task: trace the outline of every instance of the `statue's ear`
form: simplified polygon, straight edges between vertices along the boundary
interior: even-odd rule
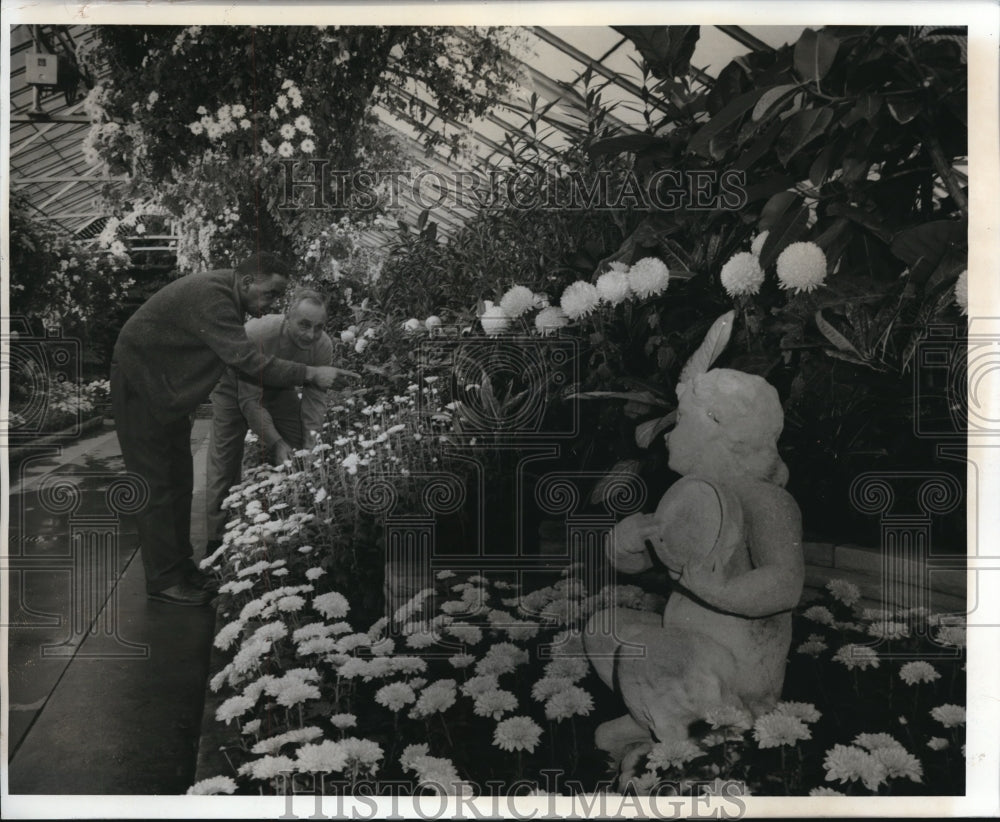
[[[693,378],[708,371],[711,366],[727,345],[730,338],[736,312],[732,310],[716,319],[699,348],[692,355],[682,369],[678,382],[684,384],[689,384]]]

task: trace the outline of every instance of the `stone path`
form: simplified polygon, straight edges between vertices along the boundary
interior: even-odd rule
[[[214,615],[214,608],[179,608],[147,600],[134,526],[128,517],[118,521],[108,503],[113,484],[124,469],[114,431],[105,430],[96,436],[24,461],[11,476],[8,548],[2,562],[10,581],[8,649],[9,704],[8,773],[10,794],[182,794],[193,780]],[[203,487],[208,421],[197,420],[191,437],[195,455],[195,503],[192,538],[197,552],[204,545]]]

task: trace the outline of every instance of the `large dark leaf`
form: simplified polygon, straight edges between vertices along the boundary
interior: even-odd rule
[[[793,191],[787,190],[789,186],[784,186],[782,190],[770,197],[762,210],[758,225],[761,230],[770,230],[792,205],[798,202],[800,205],[803,201],[801,197]]]
[[[795,114],[788,119],[784,128],[777,140],[775,149],[782,164],[787,165],[790,159],[809,143],[817,138],[826,134],[834,116],[833,110],[828,107],[814,109],[807,109]]]
[[[696,132],[689,142],[688,147],[690,152],[700,154],[704,156],[710,156],[710,144],[712,139],[737,122],[754,106],[763,94],[770,89],[762,88],[752,90],[740,95],[730,102],[712,118],[709,122]]]
[[[762,268],[766,268],[772,264],[786,247],[799,239],[808,227],[809,210],[804,204],[797,207],[788,209],[770,230],[761,252],[760,263]]]
[[[794,54],[794,63],[796,71],[806,80],[812,82],[822,81],[832,66],[839,47],[839,40],[834,36],[823,31],[819,32],[807,28],[802,34],[795,47]]]
[[[661,79],[669,79],[686,75],[689,71],[691,58],[700,35],[699,26],[618,26],[614,28],[633,42],[654,75]]]
[[[945,254],[953,247],[966,242],[967,227],[964,221],[939,220],[922,224],[899,232],[893,237],[890,248],[894,255],[909,265],[911,278],[918,283],[923,283],[934,271]]]

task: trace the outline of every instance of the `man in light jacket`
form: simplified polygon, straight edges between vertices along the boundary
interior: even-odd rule
[[[197,606],[207,604],[213,597],[210,580],[194,565],[190,533],[193,472],[191,445],[192,414],[207,397],[228,365],[255,380],[277,387],[310,384],[327,390],[339,374],[331,367],[307,365],[266,355],[247,337],[244,325],[246,313],[261,314],[271,309],[285,292],[291,268],[273,254],[260,252],[233,269],[181,276],[150,297],[124,325],[115,344],[111,373],[112,408],[126,469],[145,481],[146,501],[136,517],[148,597],[174,605]]]
[[[229,368],[211,394],[213,416],[209,449],[206,487],[207,503],[207,555],[221,546],[228,514],[221,505],[240,478],[245,438],[248,428],[256,434],[269,460],[275,464],[281,464],[297,450],[314,444],[325,420],[326,392],[316,386],[304,385],[300,397],[295,388],[268,386]],[[333,344],[324,330],[327,315],[324,298],[314,290],[300,289],[293,296],[285,314],[269,314],[246,322],[246,334],[264,354],[312,366],[332,365]],[[343,375],[358,375],[337,369]]]

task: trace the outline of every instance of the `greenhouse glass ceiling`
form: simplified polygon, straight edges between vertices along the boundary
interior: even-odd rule
[[[644,131],[641,59],[632,42],[613,27],[538,27],[522,28],[515,60],[520,63],[523,86],[486,116],[469,123],[450,122],[428,104],[428,117],[419,122],[403,111],[378,108],[379,117],[408,153],[414,168],[444,172],[501,170],[512,163],[507,137],[528,128],[533,116],[537,117],[535,136],[554,153],[569,143],[570,133],[584,122],[586,91],[598,88],[605,106],[613,104],[609,123],[619,135]],[[82,64],[76,57],[93,44],[96,29],[86,26],[16,25],[11,28],[11,81],[10,186],[24,195],[35,214],[84,239],[96,236],[108,215],[101,192],[119,182],[89,167],[80,148],[90,126],[82,105],[88,87],[102,79],[82,70],[61,88],[39,93],[26,80],[26,58],[31,51],[59,54],[75,69]],[[702,26],[692,61],[696,82],[710,84],[719,71],[735,57],[762,46],[777,47],[798,39],[802,26]],[[441,146],[428,153],[419,139],[428,129],[446,133],[464,129],[472,149],[457,159]],[[434,213],[444,237],[456,229],[470,213],[456,204]],[[422,208],[403,194],[401,218],[413,223]],[[172,238],[169,232],[160,237],[133,238],[133,243],[170,247]],[[378,231],[367,231],[364,239],[374,245],[385,241]],[[535,112],[545,111],[540,117],[533,115],[528,102],[536,94]],[[472,29],[456,29],[461,36],[477,36]],[[418,88],[406,92],[421,100]]]

